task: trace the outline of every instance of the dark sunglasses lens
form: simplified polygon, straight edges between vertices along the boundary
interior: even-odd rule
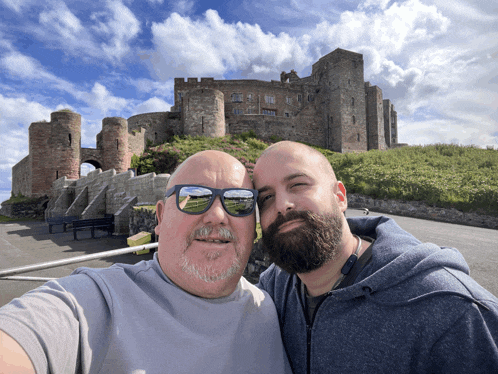
[[[227,212],[233,215],[247,215],[253,210],[255,202],[254,196],[253,192],[245,190],[236,189],[232,189],[224,192],[224,204],[226,208]]]
[[[181,210],[188,213],[196,213],[201,212],[207,208],[211,200],[213,193],[208,189],[200,187],[192,186],[187,186],[181,188],[178,195],[178,203]]]

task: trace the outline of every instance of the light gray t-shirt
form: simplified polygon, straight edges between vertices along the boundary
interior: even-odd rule
[[[49,282],[0,308],[0,329],[13,337],[27,352],[38,374],[47,373],[189,373],[291,373],[282,343],[276,311],[273,302],[267,293],[258,289],[242,278],[232,295],[218,299],[205,299],[186,293],[167,278],[159,265],[156,254],[153,260],[140,262],[134,265],[116,264],[106,269],[79,268],[70,276]]]

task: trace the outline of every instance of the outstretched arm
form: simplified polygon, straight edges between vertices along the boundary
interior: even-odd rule
[[[30,359],[22,347],[10,336],[6,333],[0,330],[0,373],[10,374],[11,373],[20,374],[35,373],[35,372]]]

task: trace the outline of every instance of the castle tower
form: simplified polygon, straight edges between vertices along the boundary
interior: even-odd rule
[[[186,93],[182,99],[182,117],[184,134],[189,135],[202,135],[212,137],[220,137],[225,135],[225,121],[224,94],[218,90],[207,88],[191,89]]]
[[[64,176],[70,179],[78,179],[80,175],[81,123],[81,116],[76,113],[64,111],[60,111],[51,113],[51,122],[36,122],[31,124],[29,128],[29,147],[31,162],[32,179],[31,184],[31,196],[43,195],[51,189],[53,181]]]
[[[371,86],[369,82],[365,82],[366,102],[367,129],[368,139],[368,149],[387,149],[384,127],[384,113],[382,91],[378,86]]]
[[[329,100],[324,119],[325,133],[328,138],[326,142],[331,150],[339,152],[360,151],[366,151],[368,142],[367,135],[365,98],[364,77],[363,73],[364,69],[363,56],[360,54],[340,49],[336,49],[313,64],[312,75],[314,82],[328,92]]]
[[[128,151],[128,124],[126,119],[119,117],[108,117],[103,119],[103,126],[101,136],[101,144],[103,155],[103,170],[115,169],[117,173],[126,172],[130,164],[130,159],[131,157]]]

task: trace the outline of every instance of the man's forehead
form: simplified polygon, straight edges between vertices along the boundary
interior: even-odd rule
[[[214,183],[226,183],[228,188],[233,184],[239,184],[244,181],[246,172],[245,167],[234,159],[224,158],[216,158],[196,157],[185,162],[178,171],[174,177],[173,184],[203,184],[210,185]]]

